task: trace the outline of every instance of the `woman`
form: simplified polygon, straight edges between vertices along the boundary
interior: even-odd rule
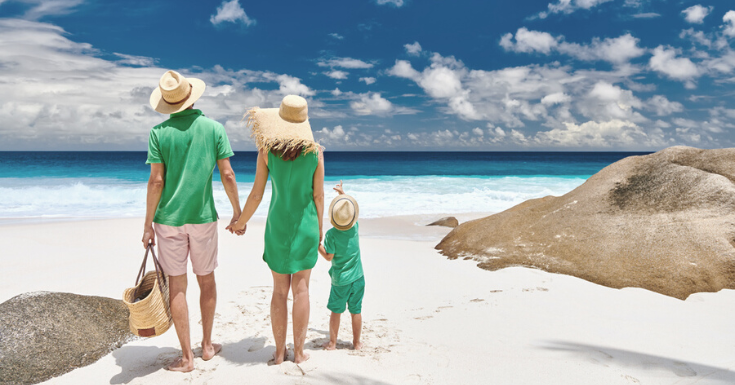
[[[271,321],[276,347],[274,358],[275,364],[281,364],[286,358],[286,341],[288,312],[287,303],[290,288],[293,292],[293,308],[294,362],[299,363],[306,361],[310,356],[303,352],[310,310],[309,293],[310,273],[318,258],[318,249],[322,236],[322,220],[324,204],[324,160],[318,144],[314,140],[308,120],[306,99],[290,94],[284,98],[279,108],[262,109],[256,108],[248,112],[248,123],[251,127],[259,150],[254,184],[239,219],[232,229],[239,235],[244,234],[246,225],[261,201],[269,174],[272,182],[272,196],[265,231],[265,247],[263,259],[272,271],[274,289],[271,304]]]

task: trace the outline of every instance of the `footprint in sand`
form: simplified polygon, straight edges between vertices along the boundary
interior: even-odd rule
[[[414,317],[415,320],[425,320],[433,318],[433,316],[429,315],[430,316]]]
[[[479,298],[474,299],[470,300],[470,302],[483,302],[486,300]]]
[[[256,342],[248,348],[248,352],[252,352],[260,350],[264,348],[265,344],[265,340],[263,337],[262,339],[256,340]]]
[[[640,384],[640,381],[636,378],[629,375],[621,375],[624,379],[628,381],[628,383],[633,384]]]
[[[438,313],[440,312],[444,309],[453,308],[453,306],[441,306],[439,307],[434,311]]]
[[[284,361],[283,363],[279,365],[281,369],[282,369],[284,374],[288,375],[297,376],[301,376],[306,375],[304,371],[299,365],[294,363],[290,361]]]

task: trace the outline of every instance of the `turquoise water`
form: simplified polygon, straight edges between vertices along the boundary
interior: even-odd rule
[[[586,179],[606,166],[625,157],[644,153],[595,152],[325,152],[327,203],[335,194],[330,187],[340,180],[344,180],[345,190],[359,200],[363,217],[379,217],[396,215],[480,212],[499,212],[528,199],[551,195],[563,195],[583,183]],[[80,218],[139,217],[144,215],[146,186],[150,166],[145,165],[146,152],[0,152],[0,218]],[[243,202],[252,187],[256,156],[255,152],[239,152],[231,160],[237,176],[240,195]],[[215,201],[221,215],[229,215],[230,206],[215,169],[214,181]],[[266,216],[270,188],[256,215]]]

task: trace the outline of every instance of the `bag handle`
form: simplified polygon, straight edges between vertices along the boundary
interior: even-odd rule
[[[143,259],[142,264],[135,282],[135,290],[134,297],[138,298],[137,297],[139,288],[139,284],[142,277],[144,273],[149,253],[149,251],[154,262],[154,266],[159,283],[158,287],[162,295],[164,295],[161,283],[167,284],[164,272],[162,267],[156,256],[152,243],[149,243],[146,249],[146,252]]]

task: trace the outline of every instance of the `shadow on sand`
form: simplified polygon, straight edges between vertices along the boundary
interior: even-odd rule
[[[558,341],[549,341],[545,349],[571,353],[607,366],[614,366],[647,370],[660,370],[669,371],[678,377],[690,377],[699,380],[706,378],[709,383],[735,384],[735,372],[728,368],[716,367],[698,363],[673,359],[665,357],[608,347]]]
[[[112,353],[117,365],[121,367],[121,372],[113,376],[110,380],[110,384],[123,384],[128,383],[134,379],[139,377],[143,377],[162,369],[180,356],[180,351],[171,347],[161,348],[153,346],[123,346]]]

